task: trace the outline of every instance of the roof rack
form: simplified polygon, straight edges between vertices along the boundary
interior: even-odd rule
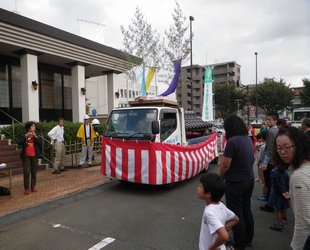
[[[133,101],[129,101],[129,106],[133,107],[140,106],[162,106],[173,107],[177,108],[178,106],[178,105],[177,101],[169,99],[163,98],[155,98],[141,97],[142,96],[138,97]]]

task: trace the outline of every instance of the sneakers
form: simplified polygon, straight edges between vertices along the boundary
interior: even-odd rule
[[[68,170],[64,168],[59,170],[62,172],[67,171],[68,171]]]
[[[283,226],[275,223],[276,224],[274,224],[269,228],[272,230],[280,232],[283,230]]]
[[[267,212],[273,213],[274,211],[273,207],[271,207],[267,205],[263,206],[262,207],[261,205],[260,210]]]
[[[30,192],[29,189],[25,189],[24,193],[25,195],[29,195]]]
[[[58,170],[55,170],[51,173],[55,174],[59,174],[62,173]]]
[[[267,197],[263,195],[260,196],[259,197],[258,195],[257,200],[262,201],[267,201]]]
[[[37,190],[34,186],[32,189],[31,187],[31,192],[37,192]]]

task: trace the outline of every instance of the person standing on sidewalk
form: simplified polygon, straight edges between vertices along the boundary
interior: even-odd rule
[[[278,116],[278,114],[274,112],[271,112],[266,115],[266,123],[269,128],[266,140],[266,144],[265,149],[263,152],[262,161],[259,166],[263,171],[266,190],[267,201],[268,201],[271,188],[271,181],[270,176],[271,172],[274,167],[273,160],[274,147],[275,143],[275,138],[278,133],[279,130],[277,126]],[[260,209],[263,211],[269,212],[273,212],[274,211],[273,207],[270,207],[266,202],[265,206],[261,206]]]
[[[60,174],[60,171],[67,171],[64,167],[65,154],[64,135],[64,119],[59,117],[58,121],[58,125],[56,125],[49,133],[48,131],[48,135],[51,139],[51,143],[54,147],[55,151],[54,168],[53,174]]]
[[[93,151],[94,141],[97,136],[97,134],[94,129],[93,125],[90,123],[89,116],[85,114],[84,118],[84,122],[79,128],[76,136],[82,140],[82,154],[79,163],[79,167],[84,167],[82,166],[86,163],[86,159],[88,159],[88,161],[87,165],[91,167],[92,159],[92,155]]]
[[[32,182],[30,186],[32,192],[37,192],[36,185],[36,179],[38,164],[38,160],[40,153],[41,143],[37,136],[35,131],[36,129],[36,124],[32,121],[28,121],[25,126],[27,133],[17,140],[17,143],[22,146],[22,150],[20,156],[22,158],[23,166],[24,189],[24,194],[29,196],[30,190],[29,185],[29,181]],[[30,180],[31,175],[31,181]]]
[[[247,128],[241,118],[235,115],[231,115],[225,119],[224,124],[225,133],[227,138],[227,142],[225,148],[220,164],[219,174],[225,179],[225,195],[227,208],[234,212],[239,218],[239,223],[233,228],[234,242],[233,248],[239,250],[251,245],[254,234],[254,221],[251,202],[252,194],[254,187],[254,174],[253,170],[254,158],[253,143],[249,137]]]

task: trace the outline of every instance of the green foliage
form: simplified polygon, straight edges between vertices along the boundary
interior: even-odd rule
[[[129,25],[127,30],[122,24],[121,27],[121,31],[123,35],[123,44],[125,48],[125,53],[132,54],[142,58],[144,64],[148,66],[157,66],[161,60],[160,52],[161,50],[160,36],[156,29],[153,31],[152,25],[148,23],[145,17],[138,6],[135,11],[134,16],[132,19],[132,23]]]
[[[214,88],[214,95],[216,111],[219,113],[220,117],[225,119],[227,116],[236,112],[238,108],[238,101],[239,103],[239,109],[242,109],[246,104],[246,95],[240,90],[238,90],[235,83],[231,83],[227,84],[216,84]]]
[[[263,109],[266,113],[271,112],[277,112],[282,110],[285,108],[290,106],[293,98],[293,94],[289,87],[285,85],[285,83],[282,79],[279,81],[266,81],[257,85],[257,105]],[[250,103],[255,106],[256,98],[256,87],[251,90],[250,96]]]
[[[173,25],[170,25],[169,30],[165,30],[165,34],[167,38],[168,43],[166,47],[164,48],[164,52],[166,53],[169,58],[170,62],[171,61],[183,58],[183,60],[187,58],[190,52],[190,46],[189,48],[190,41],[189,36],[186,36],[187,30],[188,30],[188,26],[186,23],[186,19],[178,2],[176,0],[176,6],[173,10],[172,16],[173,20]]]
[[[47,134],[53,127],[57,125],[57,122],[51,122],[43,121],[36,124],[36,131],[39,136],[41,136],[43,144],[43,154],[46,158],[51,159],[51,152],[52,152],[51,148],[50,139]],[[74,123],[69,121],[65,121],[64,128],[64,137],[65,143],[72,143],[77,139],[76,135],[81,123]],[[16,139],[18,138],[27,132],[25,128],[25,124],[15,124],[14,127],[14,132],[15,138],[13,138],[13,126],[8,126],[1,129],[0,132],[1,134],[5,134],[6,137],[9,138],[13,139],[13,143],[16,143]],[[99,135],[101,135],[102,134],[104,129],[104,125],[100,123],[99,130]]]
[[[304,106],[310,107],[310,80],[305,78],[305,79],[301,80],[303,81],[304,88],[301,94],[301,100]]]

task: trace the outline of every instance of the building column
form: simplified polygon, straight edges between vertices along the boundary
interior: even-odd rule
[[[38,88],[40,87],[38,84],[38,61],[36,55],[28,54],[23,54],[20,59],[21,69],[21,80],[22,102],[22,121],[25,122],[30,121],[34,121],[39,122],[39,92]]]
[[[111,111],[111,110],[115,108],[115,91],[116,93],[114,86],[114,82],[116,75],[112,73],[108,73],[110,74],[107,74],[107,90],[108,108],[108,115]]]
[[[72,83],[72,114],[73,122],[83,122],[83,118],[86,113],[86,106],[85,104],[86,98],[85,94],[81,91],[81,88],[85,88],[85,67],[80,65],[75,65],[71,67]]]

